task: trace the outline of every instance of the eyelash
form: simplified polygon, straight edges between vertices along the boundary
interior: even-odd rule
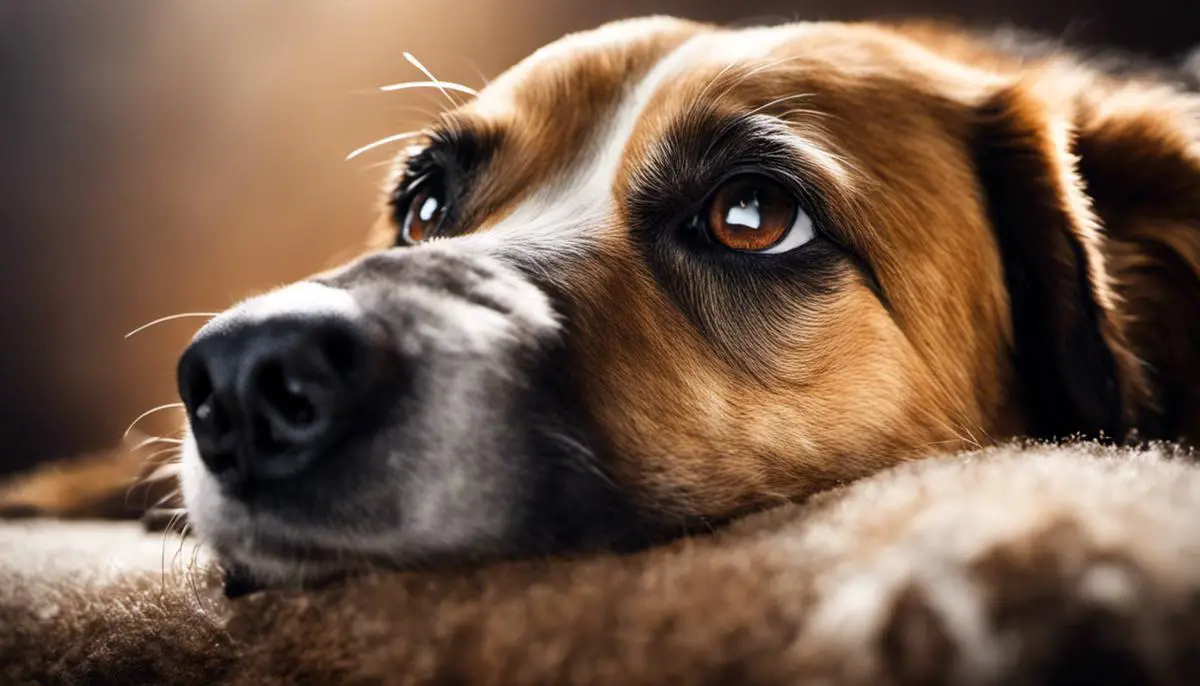
[[[408,158],[405,163],[405,170],[402,181],[402,186],[409,184],[427,174],[438,165],[435,152],[430,146],[422,149]]]
[[[439,164],[435,157],[435,152],[432,148],[426,147],[409,157],[404,164],[404,170],[390,195],[388,203],[394,223],[398,226],[403,222],[403,214],[408,211],[409,204],[413,197],[430,176],[441,172]]]

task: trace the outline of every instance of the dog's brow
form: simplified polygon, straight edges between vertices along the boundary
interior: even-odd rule
[[[762,111],[764,107],[743,106],[748,112],[724,112],[712,103],[697,102],[683,110],[661,134],[657,135],[632,169],[626,196],[637,214],[654,216],[662,211],[645,211],[649,206],[666,209],[681,202],[687,204],[706,194],[713,184],[733,169],[754,169],[783,178],[794,188],[802,190],[841,216],[857,204],[860,187],[858,171],[852,161],[839,154],[818,125],[805,121],[788,121]],[[663,217],[644,222],[654,226],[667,220]]]

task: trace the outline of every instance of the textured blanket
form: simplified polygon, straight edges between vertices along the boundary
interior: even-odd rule
[[[695,683],[982,684],[1200,684],[1200,472],[1187,456],[1163,449],[1137,452],[1087,447],[986,449],[978,453],[905,465],[799,505],[748,517],[727,530],[633,556],[520,562],[461,572],[377,572],[321,589],[277,590],[226,601],[201,549],[189,540],[144,533],[134,525],[39,522],[0,525],[0,684],[568,683],[585,684]]]

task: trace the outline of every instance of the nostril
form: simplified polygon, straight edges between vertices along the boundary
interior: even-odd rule
[[[214,474],[229,474],[237,468],[235,419],[217,392],[209,365],[209,359],[202,348],[192,347],[182,356],[178,370],[179,393],[189,416],[191,432],[203,461]]]
[[[193,414],[193,422],[203,427],[207,433],[217,436],[225,435],[233,429],[232,421],[226,409],[216,402],[215,397],[211,394],[195,407]]]
[[[212,378],[206,366],[201,361],[191,360],[181,372],[181,397],[190,413],[194,432],[199,437],[215,443],[232,430],[232,420],[227,410],[219,402],[215,394]]]
[[[278,436],[275,426],[265,415],[260,414],[253,417],[251,424],[251,432],[253,447],[257,455],[268,457],[283,455],[294,447],[292,442]]]
[[[354,373],[362,363],[364,352],[364,345],[359,334],[341,327],[331,327],[323,331],[318,342],[320,350],[331,370],[336,374],[343,377]]]
[[[317,407],[307,393],[303,383],[296,377],[288,374],[280,362],[273,361],[264,364],[259,372],[255,385],[261,398],[279,417],[291,427],[302,430],[312,425],[317,419]],[[273,431],[266,431],[273,441],[277,440]]]
[[[181,397],[187,407],[196,415],[204,405],[211,400],[214,389],[211,377],[206,367],[202,362],[186,356],[179,372]]]

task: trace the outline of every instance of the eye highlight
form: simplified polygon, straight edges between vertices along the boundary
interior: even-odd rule
[[[416,244],[435,237],[441,228],[447,214],[447,201],[445,195],[444,186],[439,177],[435,176],[416,183],[397,208],[398,214],[402,213],[400,223],[401,240],[408,244]]]
[[[793,193],[775,181],[759,174],[742,174],[726,181],[712,194],[701,213],[693,219],[694,223],[702,224],[711,239],[722,246],[737,251],[770,254],[787,252],[808,243],[815,235],[813,224]]]

